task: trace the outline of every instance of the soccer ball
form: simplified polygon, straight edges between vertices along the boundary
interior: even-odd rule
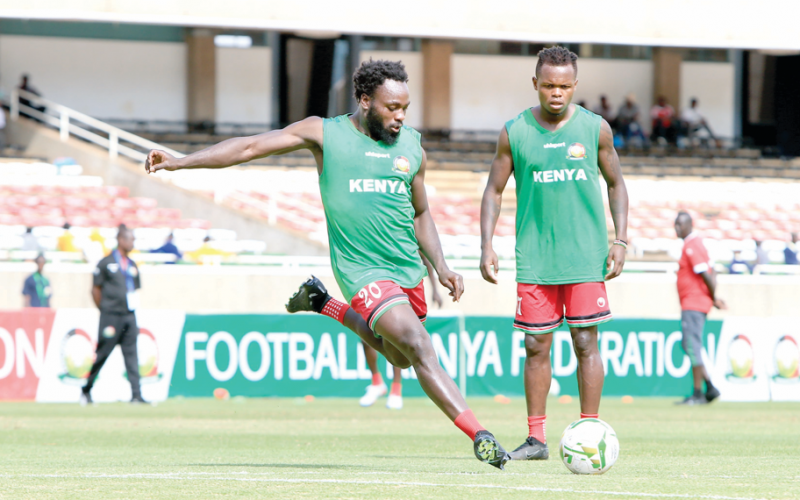
[[[613,466],[619,455],[619,442],[613,428],[602,420],[593,418],[586,418],[575,421],[566,428],[562,436],[560,444],[560,454],[563,462],[570,471],[576,474],[603,474]]]

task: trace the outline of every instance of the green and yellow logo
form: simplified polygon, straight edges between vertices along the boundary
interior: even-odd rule
[[[784,335],[778,340],[773,351],[773,364],[774,374],[772,378],[774,382],[783,383],[796,383],[800,382],[800,347],[797,340],[791,335]]]

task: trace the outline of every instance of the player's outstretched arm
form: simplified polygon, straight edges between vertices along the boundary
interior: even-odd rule
[[[600,170],[607,184],[610,210],[614,222],[617,240],[628,241],[627,232],[628,198],[627,189],[622,174],[618,155],[614,147],[612,130],[607,121],[603,119],[600,130],[598,155]],[[607,260],[607,270],[606,281],[621,275],[625,261],[626,247],[618,244],[611,244]]]
[[[420,249],[430,262],[437,273],[441,284],[450,290],[450,295],[454,301],[458,301],[464,290],[463,277],[449,269],[444,258],[438,233],[430,213],[424,182],[425,171],[427,158],[423,149],[422,161],[418,172],[412,182],[412,201],[415,211],[414,223],[416,236]]]
[[[497,256],[493,249],[492,240],[501,208],[502,195],[513,169],[513,159],[507,131],[504,126],[498,139],[496,155],[492,163],[488,180],[483,196],[481,206],[481,253],[480,268],[483,279],[494,284],[498,283],[497,274],[499,270],[499,265]]]
[[[224,168],[272,155],[278,155],[302,149],[321,150],[323,135],[322,119],[318,117],[310,117],[292,124],[283,129],[276,130],[253,136],[228,139],[210,147],[178,159],[168,153],[158,150],[151,150],[145,163],[145,168],[148,173],[153,173],[159,170],[173,170],[199,168]]]

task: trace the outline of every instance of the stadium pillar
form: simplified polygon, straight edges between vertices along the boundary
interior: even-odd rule
[[[665,97],[668,103],[678,110],[682,104],[680,92],[681,63],[683,59],[683,50],[666,47],[654,47],[652,52],[653,62],[653,82],[654,86],[653,97],[654,103],[661,96]]]
[[[216,120],[216,52],[213,31],[206,29],[195,29],[187,31],[187,120],[190,131],[202,131],[213,132],[214,124]]]
[[[423,63],[423,127],[430,132],[445,134],[449,133],[451,122],[451,58],[453,51],[453,42],[446,40],[438,40],[424,39],[421,48]]]

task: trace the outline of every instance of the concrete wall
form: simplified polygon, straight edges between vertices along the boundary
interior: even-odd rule
[[[182,121],[187,119],[187,56],[185,43],[129,41],[79,38],[0,35],[0,88],[6,95],[17,85],[23,72],[31,75],[31,84],[49,99],[95,117],[102,118]],[[269,123],[270,114],[270,84],[271,50],[265,46],[246,49],[216,48],[216,98],[217,122]]]
[[[683,62],[681,68],[681,108],[689,106],[689,102],[692,97],[698,98],[700,111],[705,117],[714,133],[722,137],[732,137],[734,133],[734,98],[735,69],[733,64],[728,64],[700,62]]]
[[[18,84],[21,74],[28,73],[31,78],[30,83],[47,98],[97,118],[134,118],[154,120],[184,120],[186,116],[186,47],[181,43],[151,42],[1,35],[0,40],[0,88],[7,93]]]
[[[291,234],[232,208],[220,205],[194,192],[182,189],[162,180],[169,172],[147,175],[143,165],[121,157],[115,162],[110,161],[105,151],[98,147],[72,138],[67,142],[61,142],[57,131],[39,126],[23,118],[8,124],[8,139],[10,143],[25,145],[25,154],[51,159],[62,156],[72,157],[82,166],[86,175],[102,176],[106,185],[127,186],[131,195],[157,199],[159,207],[180,208],[184,218],[197,218],[209,220],[213,227],[235,230],[239,239],[253,239],[266,241],[268,253],[299,255],[328,255],[328,249],[319,244]]]
[[[269,123],[271,119],[271,49],[267,47],[254,47],[247,49],[225,48],[216,48],[216,90],[216,121],[221,122]]]
[[[149,309],[175,309],[190,312],[248,312],[271,313],[284,312],[284,304],[311,272],[243,266],[196,266],[142,265],[142,307]],[[800,277],[731,276],[722,274],[719,278],[719,294],[729,305],[729,311],[712,311],[710,318],[722,318],[728,316],[797,316],[796,297],[800,296]],[[623,276],[607,283],[611,311],[617,317],[657,318],[674,319],[681,317],[674,276],[633,274]],[[516,303],[516,287],[512,272],[502,276],[500,285],[491,285],[482,280],[477,271],[464,271],[465,292],[460,303],[445,302],[444,309],[456,309],[476,315],[513,315]],[[83,264],[50,264],[44,269],[54,289],[53,307],[93,307],[89,291],[91,287],[91,267]],[[0,310],[22,307],[21,293],[23,281],[35,268],[33,263],[0,263]],[[332,294],[342,299],[330,269],[316,269],[312,272],[324,281]],[[430,304],[431,282],[426,278],[425,285]],[[448,299],[446,290],[437,284],[443,298]]]

